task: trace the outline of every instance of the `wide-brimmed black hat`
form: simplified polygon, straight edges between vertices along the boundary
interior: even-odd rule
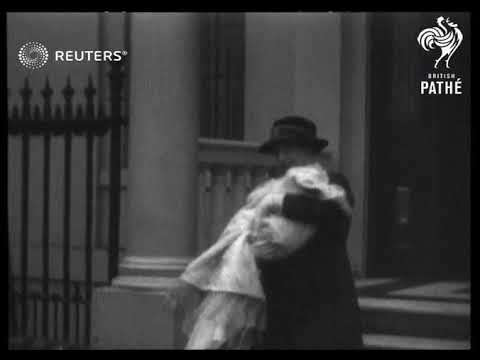
[[[270,139],[264,143],[259,147],[258,151],[265,154],[276,154],[280,145],[295,145],[308,148],[315,152],[319,152],[328,145],[328,141],[322,138],[318,138],[316,134],[316,126],[314,122],[306,118],[298,116],[285,116],[273,122]]]

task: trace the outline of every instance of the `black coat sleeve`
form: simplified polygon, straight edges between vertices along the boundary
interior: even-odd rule
[[[330,200],[322,200],[312,195],[302,194],[286,194],[283,201],[282,208],[282,214],[286,217],[291,219],[309,224],[316,225],[318,229],[328,232],[332,236],[328,236],[334,241],[340,237],[346,239],[350,223],[350,218],[341,208],[337,202]],[[354,203],[353,196],[348,182],[344,176],[340,174],[331,174],[330,179],[332,183],[336,183],[344,188],[347,194],[347,199],[352,207]]]

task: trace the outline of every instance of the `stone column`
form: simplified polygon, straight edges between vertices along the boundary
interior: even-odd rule
[[[355,199],[355,207],[348,242],[348,248],[353,269],[356,276],[365,276],[366,269],[367,231],[366,227],[368,196],[367,190],[368,170],[367,148],[368,144],[367,134],[368,130],[367,97],[367,68],[368,64],[367,51],[367,13],[347,13],[342,15],[341,91],[340,134],[340,153],[339,170],[349,179]]]
[[[173,348],[178,339],[175,334],[177,322],[174,311],[165,305],[165,293],[190,260],[195,250],[196,226],[197,132],[199,112],[200,76],[199,61],[199,15],[186,13],[176,14],[134,13],[131,18],[132,44],[129,53],[131,64],[129,156],[127,191],[128,195],[127,215],[128,241],[126,255],[120,262],[119,276],[113,280],[112,287],[99,290],[95,293],[93,313],[93,346],[99,348]]]
[[[326,151],[333,161],[333,168],[337,167],[339,152],[340,76],[340,15],[336,13],[303,13],[250,13],[246,14],[245,103],[245,136],[247,141],[258,142],[264,141],[269,135],[273,119],[286,115],[295,114],[310,118],[316,123],[318,134],[331,142]]]

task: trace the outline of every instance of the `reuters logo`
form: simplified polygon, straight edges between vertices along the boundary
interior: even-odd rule
[[[64,50],[50,49],[51,61],[54,64],[58,63],[81,62],[115,62],[122,61],[124,57],[128,54],[128,50],[92,50],[88,49],[82,50]],[[29,69],[38,69],[44,66],[49,59],[49,53],[44,45],[38,42],[32,41],[23,45],[18,52],[18,57],[21,64]]]
[[[18,53],[18,57],[21,64],[27,68],[32,69],[37,69],[43,67],[47,63],[48,57],[48,52],[45,46],[40,43],[36,42],[28,42],[21,47]]]

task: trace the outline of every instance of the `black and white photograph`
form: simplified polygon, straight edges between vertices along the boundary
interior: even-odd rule
[[[223,12],[103,11],[6,11],[7,121],[8,350],[471,350],[471,12],[450,11],[322,11],[260,12]]]

